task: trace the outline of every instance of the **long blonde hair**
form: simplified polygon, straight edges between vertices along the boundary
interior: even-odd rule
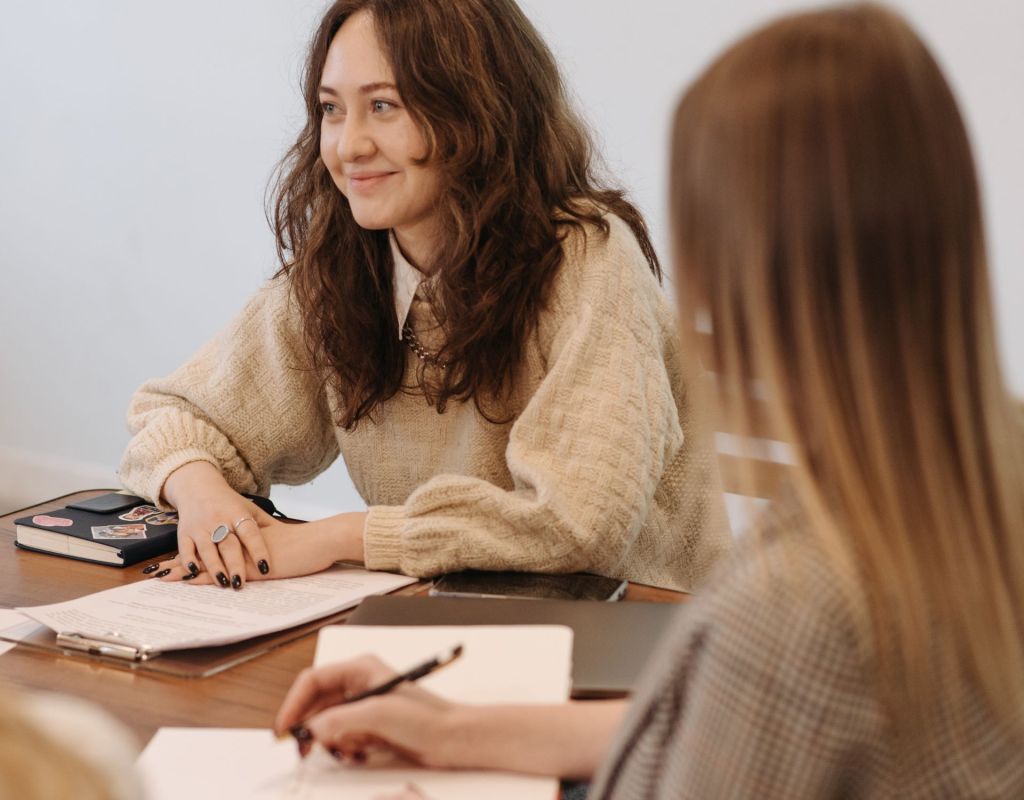
[[[794,448],[796,489],[830,555],[855,580],[865,613],[865,640],[878,668],[879,686],[896,725],[916,725],[947,681],[969,680],[980,686],[994,713],[1020,727],[1024,687],[1024,428],[1001,375],[994,333],[978,189],[968,138],[953,95],[926,46],[899,16],[876,5],[860,4],[789,16],[749,35],[715,61],[681,100],[673,136],[671,210],[684,328],[701,312],[711,316],[711,352],[740,426],[754,415],[752,394],[767,399],[773,426]]]
[[[95,767],[42,731],[23,713],[15,697],[5,690],[0,692],[0,800],[52,800],[56,798],[74,798],[78,800],[115,800],[111,790]],[[54,720],[54,724],[60,724],[62,720]]]

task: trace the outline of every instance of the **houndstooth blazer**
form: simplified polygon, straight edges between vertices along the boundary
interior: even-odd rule
[[[934,722],[897,757],[892,734],[871,679],[871,655],[858,646],[850,604],[799,514],[775,511],[764,534],[750,537],[680,612],[678,623],[655,657],[589,797],[602,798],[864,798],[1024,798],[1024,742],[997,725],[970,685],[950,686],[936,699]],[[944,712],[944,699],[965,703],[969,710],[959,727]]]

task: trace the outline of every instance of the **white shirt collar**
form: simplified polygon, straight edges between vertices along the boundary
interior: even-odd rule
[[[403,329],[417,290],[422,282],[429,278],[411,265],[402,252],[393,233],[390,233],[389,239],[394,265],[393,286],[395,307],[398,323],[398,334],[400,341],[403,337]]]

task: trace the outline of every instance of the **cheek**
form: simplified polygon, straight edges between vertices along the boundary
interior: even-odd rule
[[[437,200],[441,192],[441,175],[435,167],[427,166],[419,169],[417,177],[417,186],[418,192],[423,203],[431,206],[436,205]]]
[[[337,161],[337,150],[334,140],[329,130],[322,126],[320,134],[320,147],[319,147],[321,158],[326,165],[331,169]]]

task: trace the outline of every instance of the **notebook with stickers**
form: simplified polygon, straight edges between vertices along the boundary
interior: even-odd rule
[[[176,550],[177,514],[173,511],[162,511],[142,498],[121,492],[113,492],[95,498],[16,519],[16,545],[23,549],[54,554],[76,559],[124,567]]]

